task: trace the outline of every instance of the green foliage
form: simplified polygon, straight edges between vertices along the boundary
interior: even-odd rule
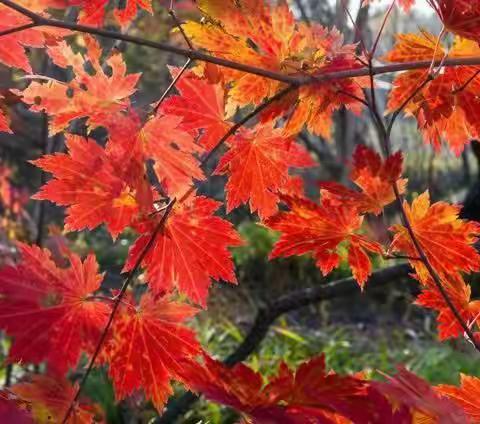
[[[261,225],[250,221],[246,221],[239,225],[238,231],[245,242],[245,245],[233,249],[233,256],[235,261],[238,266],[244,265],[250,260],[267,258],[275,243],[278,238],[277,234],[273,231]]]

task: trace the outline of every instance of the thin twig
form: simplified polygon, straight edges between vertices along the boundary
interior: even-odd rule
[[[173,199],[167,206],[161,220],[152,234],[147,244],[140,255],[131,271],[130,271],[114,304],[109,318],[85,373],[82,378],[75,396],[71,403],[62,423],[65,424],[71,414],[84,386],[87,379],[93,368],[97,358],[105,341],[119,306],[133,278],[150,249],[153,245],[157,235],[162,229],[177,199]],[[206,163],[227,139],[249,120],[265,109],[273,102],[280,99],[296,87],[289,86],[265,102],[232,127],[221,139],[217,144],[202,161],[202,166]],[[192,188],[178,201],[181,202],[185,200],[194,189]]]
[[[363,52],[366,57],[368,57],[369,53],[364,40],[362,32],[358,26],[356,20],[354,20],[352,15],[351,14],[347,4],[346,5],[345,0],[341,0],[341,3],[345,12],[351,23],[354,29],[354,38],[358,40],[360,44],[362,52]],[[360,14],[360,11],[357,13]]]
[[[393,127],[397,119],[401,113],[404,109],[417,94],[429,83],[434,79],[434,75],[428,72],[426,79],[413,90],[412,92],[393,113],[387,127],[386,136],[390,138]]]
[[[480,352],[480,344],[476,339],[471,329],[463,319],[444,287],[439,276],[432,266],[417,238],[406,213],[397,184],[395,182],[393,185],[395,196],[399,205],[402,216],[402,219],[409,235],[417,251],[422,262],[431,276],[436,286],[448,307],[468,337],[470,342],[471,342],[478,352]]]
[[[53,138],[49,137],[48,116],[45,111],[41,113],[42,125],[42,134],[43,152],[42,156],[52,153],[53,145]],[[46,206],[46,202],[40,202],[39,207],[37,219],[37,231],[35,243],[37,246],[42,247],[44,239],[44,229]],[[47,178],[47,173],[41,169],[40,180],[40,186],[44,186],[46,182]]]
[[[223,66],[287,83],[292,84],[297,84],[297,78],[255,67],[243,64],[209,55],[197,50],[186,49],[171,45],[167,43],[157,42],[117,32],[80,24],[71,23],[44,17],[10,0],[0,0],[3,4],[31,19],[36,26],[47,26],[67,29],[100,36],[112,39],[121,40],[135,44],[160,50],[184,56],[193,60],[199,60],[212,63]]]
[[[369,107],[369,103],[366,100],[359,97],[353,94],[340,89],[338,89],[335,91],[339,94],[346,95],[344,96],[349,97],[357,101],[367,107]]]
[[[185,32],[180,21],[177,16],[173,7],[171,7],[168,12],[175,24],[175,25],[179,30],[188,46],[190,50],[194,50],[194,48],[193,44]]]
[[[393,0],[386,13],[383,20],[372,47],[371,51],[370,51],[368,57],[373,58],[375,54],[378,47],[378,44],[381,38],[382,34],[384,30],[389,17],[395,5],[396,0]]]
[[[441,40],[443,37],[445,33],[445,26],[443,26],[437,38],[433,54],[432,58],[432,62],[430,67],[429,68],[429,74],[433,74],[433,69],[435,65],[434,62],[434,60],[436,56],[436,54],[440,45]],[[447,56],[444,56],[444,60],[446,57]]]
[[[186,71],[190,65],[192,61],[192,59],[188,58],[184,65],[182,67],[177,74],[173,79],[158,101],[154,108],[154,114],[158,114],[157,113],[164,101],[178,82],[178,81],[183,75]]]
[[[130,270],[114,303],[106,325],[97,344],[86,371],[83,375],[75,395],[71,402],[62,422],[64,424],[66,424],[81,394],[83,388],[89,376],[102,349],[119,307],[122,302],[124,296],[140,266],[153,245],[157,236],[162,230],[177,200],[173,199],[169,204],[162,217],[150,237],[147,243],[138,257],[132,269]]]

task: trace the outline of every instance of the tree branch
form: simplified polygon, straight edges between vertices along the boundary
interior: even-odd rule
[[[259,309],[253,324],[241,344],[223,361],[225,365],[232,366],[247,359],[260,345],[267,335],[271,325],[284,314],[316,303],[348,296],[353,293],[358,291],[358,285],[353,278],[349,277],[326,284],[296,291],[282,296],[270,303]],[[195,393],[187,392],[177,399],[173,399],[167,407],[163,415],[155,420],[154,424],[171,424],[182,415],[186,413],[199,398]],[[406,264],[401,264],[379,270],[373,273],[369,279],[368,284],[368,289],[382,287],[390,283],[392,279],[400,279],[407,276],[411,270],[410,266]]]
[[[312,75],[293,76],[272,71],[213,56],[197,50],[192,50],[178,47],[165,43],[157,42],[138,37],[79,24],[71,23],[43,17],[9,0],[0,0],[1,3],[30,18],[36,26],[46,26],[67,29],[123,41],[183,56],[195,60],[206,62],[260,76],[295,86],[300,86],[341,79],[398,72],[400,71],[431,68],[432,61],[416,61],[401,63],[396,63],[369,68],[367,67],[328,72]],[[480,56],[476,57],[440,59],[433,61],[433,65],[437,66],[441,65],[445,67],[460,66],[473,66],[480,65]]]

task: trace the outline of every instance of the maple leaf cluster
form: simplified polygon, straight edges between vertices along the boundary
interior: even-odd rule
[[[45,155],[31,162],[52,176],[33,198],[50,201],[66,208],[65,231],[92,230],[104,225],[114,240],[128,228],[136,233],[123,271],[129,274],[121,294],[106,291],[93,253],[84,259],[63,248],[61,260],[40,247],[18,243],[19,260],[0,269],[0,326],[12,340],[8,361],[18,363],[46,364],[48,374],[18,384],[0,394],[0,418],[22,422],[58,421],[72,411],[71,422],[89,422],[102,416],[94,405],[76,402],[77,387],[65,379],[68,371],[79,368],[83,357],[107,368],[119,401],[141,389],[160,412],[172,393],[171,380],[242,413],[247,423],[292,423],[477,422],[480,412],[473,400],[480,392],[480,380],[463,375],[460,387],[446,386],[433,387],[403,368],[384,383],[373,383],[360,374],[345,377],[327,370],[323,356],[311,359],[292,372],[284,363],[269,381],[242,363],[230,369],[205,353],[188,323],[200,308],[206,308],[212,281],[237,284],[231,249],[244,243],[231,223],[218,213],[223,203],[197,193],[195,186],[207,178],[204,165],[214,152],[220,156],[212,174],[225,176],[225,215],[244,204],[257,214],[261,224],[280,233],[270,258],[309,254],[325,276],[346,259],[359,286],[364,289],[372,270],[371,255],[407,257],[423,290],[415,303],[437,312],[440,339],[462,337],[465,329],[454,314],[454,309],[469,328],[476,329],[480,315],[480,302],[472,299],[466,275],[480,270],[480,257],[475,248],[480,225],[459,219],[459,207],[442,202],[431,203],[428,191],[403,204],[404,223],[391,226],[392,240],[387,247],[372,237],[364,224],[369,218],[378,217],[407,191],[402,152],[381,156],[368,146],[358,145],[353,154],[348,185],[321,181],[319,201],[305,198],[302,178],[293,173],[316,165],[309,153],[295,138],[304,129],[330,140],[334,112],[343,107],[360,114],[367,100],[364,90],[373,89],[365,59],[337,30],[297,21],[285,2],[198,0],[198,9],[204,19],[181,24],[182,32],[196,47],[216,57],[290,78],[301,78],[309,82],[288,88],[282,79],[268,78],[243,70],[200,63],[189,69],[169,68],[177,92],[153,104],[148,114],[135,108],[132,99],[141,75],[129,73],[120,51],[105,52],[96,39],[45,26],[33,27],[1,37],[0,62],[26,73],[24,87],[13,91],[32,112],[46,112],[50,135],[64,134],[66,152]],[[477,66],[440,67],[441,72],[409,69],[395,78],[388,102],[389,112],[404,111],[415,118],[426,141],[438,148],[445,139],[455,153],[460,153],[470,138],[480,136]],[[396,46],[382,60],[399,64],[423,61],[437,65],[447,60],[479,56],[478,9],[475,2],[429,1],[447,29],[457,36],[448,53],[441,39],[427,33],[399,35]],[[102,26],[111,10],[116,22],[125,29],[141,9],[152,13],[150,0],[127,0],[121,8],[105,0],[22,0],[18,3],[45,17],[52,9],[79,8],[79,23]],[[65,71],[63,79],[34,74],[25,49],[41,47],[52,64]],[[28,19],[5,5],[0,5],[0,32],[30,24]],[[126,288],[138,269],[143,268],[146,291],[141,295]],[[238,126],[235,117],[263,104],[253,124]],[[6,173],[0,180],[0,199],[4,200],[10,187]],[[93,131],[101,126],[107,134],[104,144],[95,139]],[[0,131],[11,132],[3,110],[0,114]],[[404,0],[399,3],[407,12],[415,2]],[[359,76],[331,77],[345,70]],[[285,96],[265,104],[284,90]]]
[[[362,67],[355,54],[355,45],[344,45],[342,36],[336,29],[330,30],[317,24],[311,25],[296,21],[291,10],[282,2],[276,6],[251,0],[231,2],[200,0],[198,5],[206,19],[201,23],[190,21],[182,27],[196,47],[203,48],[219,57],[255,66],[289,76],[309,75],[313,77],[331,72]],[[262,116],[264,122],[283,116],[287,119],[284,127],[285,135],[294,135],[306,125],[309,131],[329,139],[331,134],[333,112],[342,105],[357,113],[361,111],[361,104],[351,96],[363,99],[364,95],[362,88],[368,86],[368,79],[364,77],[358,78],[347,78],[337,81],[319,82],[301,87],[280,101],[273,104]],[[257,105],[265,98],[273,96],[281,87],[282,83],[240,71],[223,69],[221,76],[223,82],[230,85],[227,108],[229,111],[251,104]],[[203,73],[209,80],[213,76],[207,70]]]

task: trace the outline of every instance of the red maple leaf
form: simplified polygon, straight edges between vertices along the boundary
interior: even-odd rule
[[[28,87],[20,93],[24,102],[30,105],[33,111],[45,111],[52,116],[50,130],[52,134],[65,130],[74,119],[86,117],[88,126],[96,127],[108,123],[112,116],[127,109],[130,105],[129,97],[135,92],[135,87],[141,74],[126,74],[126,66],[120,54],[115,52],[104,62],[110,67],[111,72],[107,73],[100,62],[102,50],[97,41],[90,37],[85,36],[86,54],[74,53],[70,46],[64,41],[55,46],[48,47],[47,52],[54,63],[61,68],[72,68],[75,77],[69,82],[63,82],[48,78],[46,83],[32,81]],[[93,74],[86,71],[87,64],[94,70]]]
[[[28,382],[22,382],[14,385],[11,390],[18,398],[18,400],[28,405],[28,409],[33,418],[32,423],[62,422],[78,389],[77,385],[73,385],[67,380],[63,378],[53,377],[46,375],[32,375]],[[82,400],[75,404],[66,423],[69,424],[91,424],[94,422],[104,422],[99,416],[99,408]],[[21,422],[14,421],[8,421],[12,423],[19,424]]]
[[[292,409],[307,409],[314,408],[320,410],[318,416],[322,416],[321,411],[326,411],[350,418],[354,423],[362,420],[367,420],[372,408],[366,401],[368,382],[354,376],[342,376],[334,372],[327,372],[324,354],[304,362],[293,372],[285,363],[281,364],[278,373],[265,388],[265,392],[269,395],[269,398],[279,404],[287,404]]]
[[[45,27],[27,29],[7,35],[1,37],[0,50],[0,62],[10,67],[19,68],[26,72],[31,73],[32,69],[25,51],[26,47],[40,48],[44,47],[48,44],[56,42],[60,37],[64,36],[69,32],[62,30]],[[0,15],[2,18],[0,22],[0,32],[25,25],[31,22],[30,19],[4,5],[0,4]]]
[[[63,206],[68,206],[65,227],[69,232],[86,228],[93,229],[104,222],[114,238],[138,216],[150,212],[152,205],[152,194],[150,186],[144,177],[145,172],[141,154],[133,139],[128,150],[117,146],[121,143],[109,143],[106,150],[100,147],[94,140],[71,135],[66,140],[68,152],[45,156],[32,163],[53,174],[55,178],[49,181],[34,198],[41,200],[49,200]]]
[[[173,392],[170,383],[170,379],[180,379],[182,368],[181,362],[195,357],[200,351],[200,345],[196,340],[194,332],[183,325],[184,321],[194,316],[197,310],[188,305],[170,301],[166,298],[158,298],[146,293],[142,298],[138,307],[130,306],[123,306],[120,313],[114,321],[109,337],[104,346],[101,360],[109,363],[109,374],[113,381],[116,398],[121,400],[136,390],[142,389],[160,412],[165,402]]]
[[[143,265],[146,269],[148,282],[152,290],[156,293],[169,292],[176,286],[181,293],[185,294],[193,301],[205,307],[211,279],[222,280],[227,282],[236,283],[234,268],[228,247],[240,246],[241,241],[237,233],[229,222],[213,214],[221,205],[217,202],[208,198],[196,196],[186,202],[175,206],[166,223],[163,232],[156,237],[154,244],[143,260]],[[125,269],[130,270],[150,239],[155,223],[149,222],[145,231],[137,240],[131,248]]]
[[[301,364],[295,372],[291,370],[283,362],[277,374],[266,384],[260,374],[243,364],[237,364],[230,368],[204,354],[204,364],[188,362],[184,367],[184,380],[191,389],[200,393],[208,399],[235,409],[247,416],[247,421],[258,424],[279,423],[299,424],[308,422],[326,424],[351,422],[347,418],[357,422],[369,422],[368,417],[373,417],[374,405],[370,403],[367,394],[368,382],[360,378],[340,375],[326,370],[324,356],[319,356]]]
[[[105,9],[109,2],[109,0],[70,0],[71,5],[81,5],[80,23],[90,25],[99,26],[104,23],[105,15]],[[115,8],[114,15],[117,21],[122,27],[126,27],[136,16],[139,8],[153,14],[153,12],[151,0],[126,0],[122,8]]]
[[[19,244],[22,260],[17,266],[4,266],[0,272],[0,288],[1,298],[0,325],[13,339],[12,347],[9,354],[9,361],[39,363],[46,360],[51,369],[63,374],[68,368],[76,365],[82,351],[90,352],[98,341],[100,333],[104,326],[110,309],[106,304],[88,300],[89,296],[99,289],[102,276],[98,274],[98,267],[94,255],[89,255],[82,264],[79,257],[73,254],[69,256],[70,268],[59,268],[52,262],[49,251],[33,246]]]
[[[165,114],[179,116],[183,118],[182,127],[197,137],[200,144],[208,151],[212,149],[226,133],[232,124],[228,122],[225,110],[225,90],[221,83],[211,83],[206,79],[199,78],[193,71],[186,71],[177,82],[175,87],[179,91],[179,95],[169,97],[161,106],[160,111]],[[177,68],[171,68],[172,77],[175,77],[180,70]]]
[[[229,142],[230,149],[221,159],[215,172],[219,174],[227,174],[229,178],[226,188],[227,213],[244,203],[249,202],[251,212],[257,211],[262,219],[271,216],[278,211],[277,204],[279,200],[277,192],[285,190],[289,185],[291,178],[288,173],[290,167],[306,167],[313,166],[314,162],[306,151],[292,139],[286,137],[281,129],[274,129],[271,123],[257,126],[252,130],[243,130]]]
[[[282,195],[282,199],[289,208],[289,212],[281,212],[265,221],[265,225],[281,233],[279,239],[270,255],[271,258],[286,257],[312,253],[317,265],[325,276],[339,265],[340,257],[337,251],[341,243],[348,242],[348,260],[354,277],[362,288],[371,273],[371,262],[366,252],[382,253],[382,247],[376,242],[370,241],[364,236],[357,233],[361,226],[363,221],[356,208],[335,204],[328,201],[323,202],[319,205],[309,200]]]
[[[478,22],[480,18],[480,5],[477,1],[463,0],[426,0],[436,12],[443,23],[446,29],[456,34],[466,38],[470,38],[476,40],[480,40],[480,29],[478,25]]]
[[[336,182],[324,182],[320,183],[322,199],[328,199],[344,205],[350,205],[357,208],[362,213],[373,213],[377,215],[381,214],[385,206],[391,203],[395,200],[395,196],[392,186],[395,182],[402,194],[405,190],[406,180],[400,179],[402,171],[403,159],[401,151],[389,157],[383,162],[378,154],[374,151],[363,145],[358,145],[353,155],[352,169],[350,175],[351,180],[361,189],[361,192],[352,190]]]

